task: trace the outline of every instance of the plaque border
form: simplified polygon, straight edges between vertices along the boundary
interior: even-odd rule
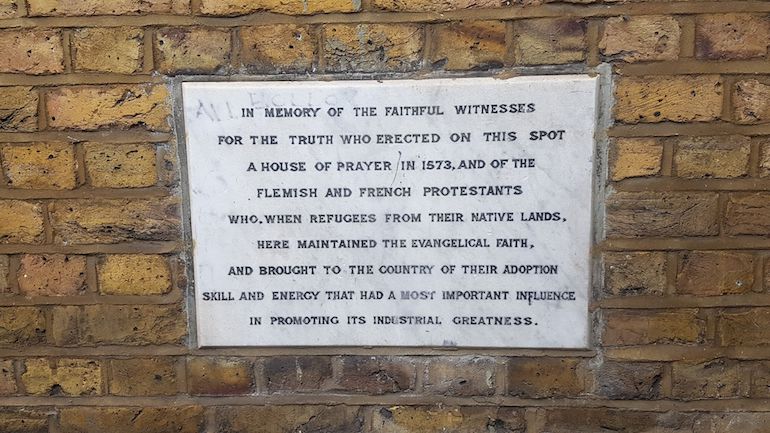
[[[478,71],[419,73],[371,73],[333,74],[227,75],[179,75],[170,80],[173,100],[172,113],[172,127],[174,131],[181,197],[182,243],[179,253],[185,284],[183,296],[186,305],[188,338],[186,348],[207,353],[219,350],[235,351],[239,354],[250,352],[264,354],[265,350],[277,349],[287,353],[303,350],[313,350],[313,354],[355,354],[351,349],[356,348],[363,349],[363,354],[391,353],[400,354],[436,354],[450,350],[454,353],[483,354],[516,353],[537,354],[559,352],[589,356],[593,356],[600,345],[596,328],[600,320],[595,305],[602,286],[603,274],[601,255],[601,244],[605,237],[605,206],[607,195],[609,135],[608,131],[612,124],[613,95],[612,69],[610,64],[603,63],[593,67],[568,65],[563,67],[523,67],[492,71]],[[589,255],[589,271],[587,321],[587,346],[583,348],[543,348],[472,346],[366,346],[362,345],[336,346],[199,346],[198,337],[194,263],[187,151],[187,140],[181,84],[189,82],[281,82],[289,81],[318,82],[361,81],[370,80],[385,81],[475,78],[487,77],[503,79],[542,76],[562,76],[566,75],[585,75],[598,77],[597,84],[594,135],[594,151],[592,185],[591,221]]]

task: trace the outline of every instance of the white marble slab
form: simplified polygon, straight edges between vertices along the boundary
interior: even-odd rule
[[[183,83],[183,91],[194,259],[197,335],[199,346],[422,346],[587,348],[594,134],[596,119],[597,79],[586,76],[551,76],[506,79],[480,78],[378,81]]]

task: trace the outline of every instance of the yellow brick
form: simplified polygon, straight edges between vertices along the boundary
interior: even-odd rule
[[[228,30],[196,28],[191,29],[181,28],[168,28],[160,30],[156,33],[155,49],[156,53],[156,69],[164,73],[195,72],[214,72],[229,64],[231,45],[231,36]]]
[[[43,239],[43,217],[42,213],[43,209],[40,204],[13,200],[0,200],[0,243],[17,243],[32,244],[41,242]]]
[[[45,314],[41,309],[32,307],[0,307],[0,344],[6,345],[25,346],[40,344],[45,342],[47,328]]]
[[[767,123],[770,119],[770,85],[765,84],[753,79],[739,81],[736,83],[733,95],[733,107],[735,114],[735,119],[737,123],[742,124]]]
[[[156,255],[109,255],[100,264],[98,269],[99,279],[99,290],[101,294],[122,295],[157,295],[167,293],[171,288],[171,279],[168,261],[165,257]]]
[[[625,123],[651,123],[667,121],[680,122],[702,122],[715,120],[720,117],[722,102],[722,82],[720,77],[715,75],[704,75],[702,76],[661,76],[625,77],[618,80],[615,91],[616,100],[614,110],[616,120]]]
[[[360,10],[361,4],[359,0],[307,0],[303,1],[287,0],[200,0],[200,12],[205,15],[223,15],[227,16],[242,15],[260,11],[267,11],[277,13],[293,15],[353,12]]]
[[[377,9],[392,11],[436,12],[483,8],[496,8],[501,7],[503,2],[500,0],[372,0],[372,6]]]
[[[730,309],[719,311],[717,318],[717,333],[716,344],[723,346],[733,346],[756,347],[767,346],[770,342],[770,334],[766,331],[770,326],[770,308],[764,307],[755,307],[744,309]]]
[[[111,243],[137,241],[165,241],[177,240],[180,234],[180,225],[178,199],[168,198],[169,199],[131,200],[118,199],[102,200],[90,199],[80,200],[63,200],[55,203],[51,213],[51,220],[54,230],[56,242],[70,244]]]
[[[0,363],[0,396],[5,396],[14,394],[17,392],[17,388],[15,380],[13,361],[9,360],[2,360]]]
[[[582,364],[579,359],[565,358],[515,358],[508,361],[508,390],[511,395],[526,398],[562,397],[574,397],[584,392],[586,386]]]
[[[9,260],[9,256],[5,255],[0,255],[0,294],[7,293],[10,288],[10,283],[8,279],[9,269],[10,265]]]
[[[610,149],[610,162],[611,180],[617,181],[632,177],[653,176],[660,174],[663,150],[663,146],[658,140],[650,138],[624,138],[615,140]]]
[[[437,405],[427,406],[398,405],[385,407],[379,410],[372,411],[372,431],[380,433],[443,433],[448,432],[465,433],[490,431],[513,432],[523,432],[527,429],[523,409],[509,407],[457,406]],[[351,427],[341,431],[352,431]]]
[[[660,295],[665,292],[667,285],[667,271],[666,254],[661,252],[617,252],[615,253],[605,253],[603,257],[604,267],[604,277],[603,294],[610,296]]]
[[[309,27],[291,24],[279,24],[262,26],[245,27],[240,30],[240,39],[242,47],[240,57],[241,63],[247,70],[255,72],[288,71],[312,71],[316,49],[316,40]]]
[[[561,64],[582,61],[585,57],[586,44],[585,35],[585,22],[568,18],[542,18],[517,21],[514,25],[515,39],[515,61],[519,65]]]
[[[0,131],[12,131],[27,132],[37,130],[38,95],[36,90],[31,87],[0,87]]]
[[[684,254],[681,258],[679,271],[677,277],[677,293],[704,296],[710,296],[747,293],[752,290],[754,282],[754,255],[747,253],[739,253],[719,251],[697,251]]]
[[[507,50],[506,43],[506,26],[504,22],[498,21],[472,21],[468,22],[458,22],[436,26],[435,34],[436,45],[432,53],[431,60],[434,64],[438,62],[445,62],[444,69],[453,70],[464,70],[476,68],[500,67],[504,63]]]
[[[337,25],[324,25],[323,30],[325,41],[325,55],[328,71],[405,71],[417,69],[420,64],[424,41],[422,28],[416,25],[406,24],[341,24]]]
[[[21,381],[28,394],[39,395],[56,395],[60,394],[76,396],[83,395],[98,395],[102,393],[101,364],[95,360],[72,359],[30,359],[25,362],[25,371],[21,377]]]
[[[111,144],[89,143],[85,145],[85,163],[87,176],[90,183],[93,187],[114,188],[126,188],[147,187],[155,185],[158,179],[156,168],[156,158],[154,146],[142,144]]]
[[[104,344],[141,345],[178,344],[182,343],[187,333],[187,318],[185,312],[180,306],[154,305],[90,305],[84,307],[78,322],[76,322],[78,339],[79,344],[97,345]],[[54,318],[58,314],[55,309]]]
[[[141,70],[142,52],[142,39],[143,33],[141,29],[133,28],[93,28],[79,29],[73,33],[72,42],[74,68],[79,71],[87,71],[108,72],[128,74]]]
[[[75,0],[27,0],[30,16],[78,16],[101,15],[129,15],[153,13],[166,13],[175,12],[177,0]]]
[[[604,31],[599,47],[605,56],[614,56],[628,62],[659,60],[676,60],[679,55],[681,31],[678,21],[671,16],[637,16],[635,17],[618,17],[610,18],[605,22]]]
[[[0,0],[0,18],[11,18],[15,17],[18,11],[18,7],[16,4],[15,0]]]
[[[702,343],[705,336],[705,320],[698,317],[696,309],[682,309],[681,310],[659,311],[642,310],[638,311],[608,310],[603,313],[604,323],[605,328],[602,337],[602,343],[607,346],[653,344],[683,344]]]
[[[739,136],[715,136],[713,137],[693,137],[680,140],[677,146],[674,161],[675,172],[677,176],[687,178],[713,177],[718,178],[734,178],[748,175],[751,140],[747,137]]]
[[[4,146],[0,152],[2,160],[2,166],[11,187],[27,189],[72,189],[76,187],[76,164],[73,145],[65,143],[48,143],[20,146]]]
[[[170,114],[169,93],[164,85],[117,85],[115,86],[105,86],[61,87],[50,91],[47,96],[48,125],[55,129],[95,130],[105,127],[127,128],[141,126],[151,130],[166,131],[170,130],[168,119]]]
[[[765,142],[761,144],[760,157],[760,177],[770,177],[770,142]]]
[[[247,359],[207,358],[196,357],[188,360],[189,388],[192,395],[236,395],[251,394],[254,384],[253,362]]]
[[[668,237],[717,235],[719,231],[719,221],[720,209],[718,201],[718,194],[711,192],[656,192],[652,191],[632,192],[623,191],[612,194],[607,198],[606,213],[607,235],[614,237]]]
[[[111,368],[110,393],[114,395],[125,396],[138,396],[171,395],[177,394],[178,390],[175,358],[139,358],[137,359],[115,359],[110,362]]]
[[[733,193],[728,196],[724,213],[723,229],[725,234],[729,236],[747,235],[770,236],[770,193],[762,191],[754,193]]]
[[[165,407],[91,407],[85,406],[65,407],[60,409],[60,422],[62,432],[75,433],[197,433],[205,431],[204,408],[199,406],[186,406],[174,405]]]
[[[0,72],[35,74],[59,73],[64,71],[64,55],[62,45],[61,30],[15,30],[0,30]]]

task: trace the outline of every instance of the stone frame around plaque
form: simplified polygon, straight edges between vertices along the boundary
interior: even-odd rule
[[[266,76],[241,76],[221,77],[180,76],[175,78],[173,83],[174,103],[174,125],[177,133],[180,171],[181,176],[179,180],[183,193],[183,212],[185,251],[183,255],[188,282],[188,289],[186,293],[190,334],[189,345],[196,348],[217,347],[233,347],[231,346],[200,346],[198,338],[195,297],[195,276],[193,269],[190,198],[188,189],[189,179],[187,168],[186,137],[181,86],[186,82],[251,81],[260,82],[283,81],[319,81],[378,80],[389,80],[478,77],[496,77],[507,78],[509,74],[467,73],[460,74],[443,73],[434,75],[394,74],[357,74],[353,77],[333,75],[310,76],[304,75]],[[588,349],[594,346],[595,331],[593,331],[595,318],[590,306],[596,299],[602,276],[599,247],[597,247],[604,237],[604,205],[606,194],[607,169],[608,163],[608,140],[607,132],[611,123],[612,85],[609,65],[601,65],[595,68],[567,68],[561,70],[534,68],[523,68],[521,76],[540,75],[589,74],[598,76],[595,134],[594,135],[594,157],[592,206],[592,242],[590,256],[590,277],[588,298],[589,308],[586,312],[588,327],[588,343],[584,349]],[[460,346],[470,348],[488,348],[492,350],[506,350],[501,347],[482,346]],[[293,347],[305,347],[288,344],[280,346]],[[251,347],[278,347],[277,345]],[[371,347],[371,345],[361,345],[358,347]],[[327,347],[341,347],[336,344]],[[385,347],[404,347],[402,346],[381,346]]]

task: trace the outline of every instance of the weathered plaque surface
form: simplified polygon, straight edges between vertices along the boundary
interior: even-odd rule
[[[593,166],[597,79],[584,76],[481,78],[379,81],[183,83],[193,248],[197,333],[199,346],[425,346],[586,348],[587,344]]]

